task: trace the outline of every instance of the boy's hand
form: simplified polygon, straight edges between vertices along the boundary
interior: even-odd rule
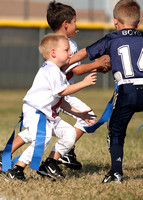
[[[92,73],[91,73],[84,78],[83,81],[86,86],[95,85],[97,80],[97,76],[95,75],[98,73],[94,72]]]
[[[90,126],[94,125],[96,123],[97,119],[96,117],[98,116],[90,114],[88,113],[92,110],[88,110],[86,111],[85,111],[79,114],[81,115],[79,117],[82,119]]]
[[[106,73],[111,70],[110,57],[108,55],[104,55],[95,60],[96,63],[98,61],[100,65],[97,69],[97,72]]]

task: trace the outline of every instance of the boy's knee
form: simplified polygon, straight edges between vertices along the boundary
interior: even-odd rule
[[[57,152],[58,152],[62,155],[60,156],[64,156],[66,153],[70,152],[69,151],[74,145],[76,141],[76,136],[77,138],[76,132],[74,128],[70,129],[72,128],[67,128],[69,129],[64,130],[62,136],[62,138],[60,138],[53,148],[52,151]]]
[[[107,138],[107,143],[109,151],[110,151],[111,146],[115,145],[119,145],[123,146],[124,144],[124,142],[126,134],[117,135],[115,134],[114,136],[109,134]]]
[[[77,135],[75,129],[73,128],[70,132],[68,131],[66,132],[67,144],[68,148],[72,148],[72,145],[73,147],[76,141]]]

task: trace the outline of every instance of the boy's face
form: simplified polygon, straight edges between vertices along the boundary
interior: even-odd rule
[[[76,17],[73,17],[72,21],[69,23],[68,22],[67,33],[67,37],[70,38],[74,38],[74,37],[76,33],[76,27],[77,29],[76,21]]]
[[[62,66],[68,64],[70,59],[71,54],[70,52],[70,48],[68,40],[64,39],[60,39],[56,48],[55,47],[56,62],[57,66],[61,68]]]

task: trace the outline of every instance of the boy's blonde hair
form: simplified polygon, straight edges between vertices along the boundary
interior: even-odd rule
[[[42,38],[42,39],[39,46],[39,51],[45,60],[47,60],[49,58],[50,52],[51,49],[55,49],[57,47],[59,40],[63,39],[67,40],[69,39],[65,36],[61,34],[51,33],[47,34]]]
[[[140,6],[136,1],[132,0],[120,0],[115,6],[115,7],[113,11],[113,15],[115,19],[116,18],[120,23],[130,25],[137,27],[138,24],[140,20]]]

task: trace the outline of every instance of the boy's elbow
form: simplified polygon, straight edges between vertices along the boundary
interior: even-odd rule
[[[87,53],[86,48],[84,48],[80,50],[83,57],[83,58],[87,58],[88,57]]]

